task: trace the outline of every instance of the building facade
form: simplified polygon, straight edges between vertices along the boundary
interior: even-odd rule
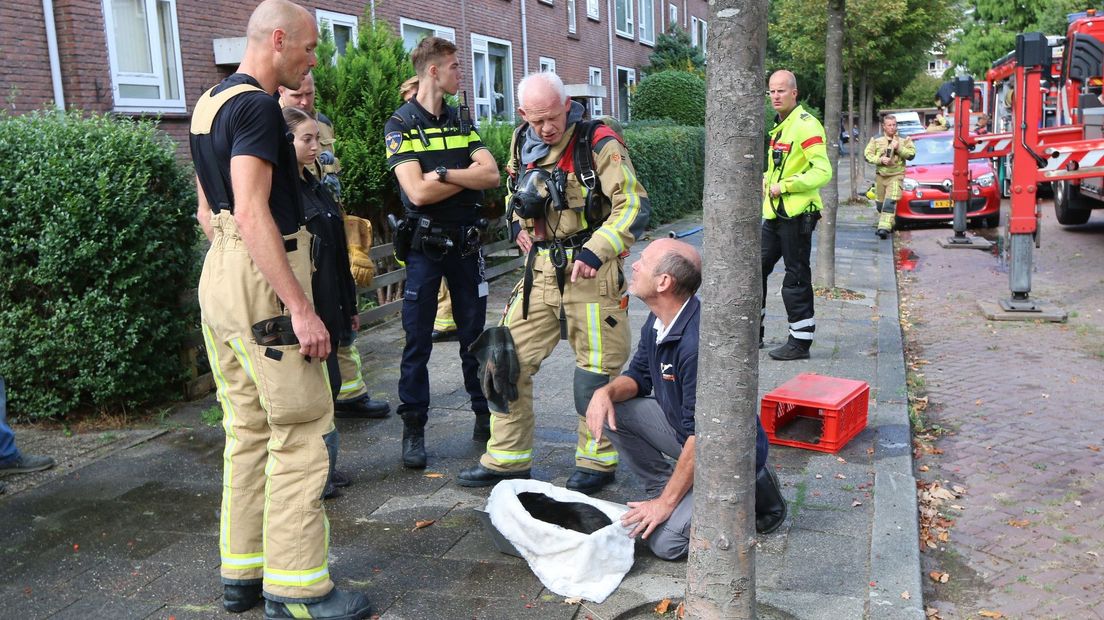
[[[244,49],[244,30],[255,3],[224,0],[31,0],[0,3],[0,66],[6,74],[3,106],[10,113],[22,113],[45,106],[159,118],[162,127],[180,143],[185,143],[192,105],[204,91],[234,71]],[[516,84],[527,73],[551,68],[563,77],[571,95],[589,102],[593,115],[606,114],[629,121],[628,98],[659,37],[672,23],[689,32],[693,43],[704,48],[708,35],[708,0],[456,0],[452,2],[321,0],[302,3],[333,36],[340,49],[356,40],[360,28],[372,20],[386,20],[410,49],[423,37],[432,34],[453,40],[459,49],[468,101],[475,116],[513,120],[517,105]]]

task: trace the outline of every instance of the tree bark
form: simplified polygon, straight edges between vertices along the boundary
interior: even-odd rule
[[[859,192],[858,185],[859,179],[857,178],[858,168],[858,149],[865,148],[865,143],[861,142],[855,131],[856,126],[855,121],[854,70],[848,71],[848,107],[849,141],[850,147],[848,151],[850,164],[850,185],[848,198],[848,202],[855,199]]]
[[[704,263],[698,383],[697,447],[694,486],[694,508],[687,573],[686,616],[697,619],[755,618],[755,584],[754,477],[756,420],[758,405],[758,335],[761,301],[760,231],[763,190],[763,102],[768,0],[712,0],[709,25],[706,122],[706,162],[704,196]]]
[[[860,97],[860,113],[859,117],[860,127],[860,144],[865,146],[870,138],[870,123],[872,104],[872,96],[869,82],[865,68],[860,75],[859,95]],[[858,168],[860,183],[860,191],[866,188],[865,173],[865,167],[860,159]]]
[[[816,276],[814,280],[820,287],[835,288],[835,253],[836,221],[839,202],[838,179],[842,97],[843,83],[842,70],[845,0],[828,0],[825,78],[825,114],[824,123],[827,136],[828,155],[833,173],[833,179],[820,191],[824,204],[818,235]]]

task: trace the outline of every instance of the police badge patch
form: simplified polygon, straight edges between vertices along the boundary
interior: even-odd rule
[[[399,149],[402,143],[402,132],[390,132],[385,137],[385,141],[387,149],[389,155],[394,155]]]

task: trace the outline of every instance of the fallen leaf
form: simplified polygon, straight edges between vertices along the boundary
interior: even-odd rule
[[[424,477],[434,479],[439,478],[443,478],[445,474],[434,472],[430,472],[432,473],[428,473],[424,474]]]
[[[837,461],[840,463],[845,463],[847,462],[844,458],[840,457],[837,457]]]
[[[917,469],[921,472],[925,472],[929,471],[930,467],[926,465],[922,465]]]
[[[872,447],[871,447],[867,449],[867,453],[868,455],[872,455],[875,453],[875,449]]]
[[[980,610],[979,613],[980,616],[987,618],[999,619],[1004,618],[1004,614],[1000,611]]]
[[[977,399],[974,404],[980,406],[983,402],[983,400],[981,399]]]
[[[948,573],[937,571],[930,571],[929,574],[929,578],[933,581],[939,583],[948,583],[950,576]]]
[[[664,598],[666,599],[661,600],[658,605],[654,609],[655,613],[659,614],[663,614],[667,613],[669,606],[671,602],[669,598]]]
[[[680,602],[677,608],[676,613],[676,617],[678,620],[682,620],[686,612],[684,602]]]
[[[846,479],[846,476],[842,474],[838,473],[834,475],[836,479]]]
[[[1082,502],[1080,500],[1076,500],[1075,499],[1074,504],[1076,507],[1080,507],[1082,506]]]
[[[852,503],[852,507],[862,506],[862,502],[855,499]]]
[[[910,600],[911,599],[911,595],[908,591],[904,591],[900,595],[902,599],[906,600]]]
[[[958,485],[952,485],[952,491],[960,496],[966,494],[966,490],[965,487]]]
[[[940,532],[937,537],[939,541],[944,542],[949,542],[949,533],[945,531],[944,532]]]
[[[928,618],[935,620],[940,618],[938,609],[933,607],[925,607],[925,613]]]
[[[564,600],[564,604],[572,605],[576,605],[581,604],[582,600],[581,597],[571,597]]]
[[[1018,520],[1012,519],[1007,522],[1008,525],[1018,528],[1022,528],[1026,527],[1030,525],[1030,521],[1025,519],[1023,520]]]
[[[1090,445],[1089,447],[1088,445],[1088,449],[1094,452],[1100,452],[1102,448],[1100,446]]]
[[[428,519],[426,520],[422,520],[416,521],[415,527],[410,531],[414,531],[425,528],[435,523],[435,519]]]

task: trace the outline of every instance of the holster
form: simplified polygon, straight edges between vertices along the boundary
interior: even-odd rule
[[[280,315],[255,323],[251,328],[252,334],[256,343],[261,346],[282,346],[299,344],[299,342],[293,330],[291,317],[286,315]]]
[[[811,235],[815,228],[818,220],[821,218],[821,213],[819,209],[815,211],[805,211],[799,218],[799,232],[803,235]]]
[[[390,213],[388,220],[392,228],[393,234],[393,249],[395,258],[401,263],[405,263],[412,245],[413,230],[410,221],[406,219],[399,219]]]

